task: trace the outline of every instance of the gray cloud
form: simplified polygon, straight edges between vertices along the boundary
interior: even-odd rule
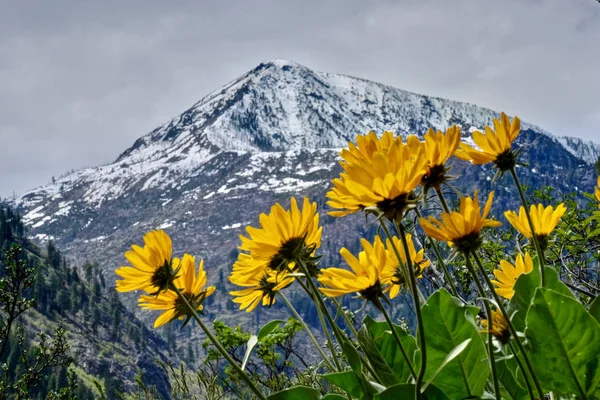
[[[318,70],[348,74],[370,79],[415,92],[460,100],[516,114],[555,133],[598,140],[600,77],[600,5],[592,0],[418,1],[283,1],[173,2],[162,1],[0,0],[0,193],[1,197],[31,189],[70,169],[110,162],[137,138],[177,114],[209,92],[230,81],[262,61],[275,58],[291,59]]]

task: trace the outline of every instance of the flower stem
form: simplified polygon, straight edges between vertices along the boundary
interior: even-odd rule
[[[510,348],[511,352],[512,352],[519,367],[523,372],[525,380],[525,381],[529,394],[531,400],[535,400],[535,396],[528,377],[525,374],[525,370],[516,350],[510,341],[508,344]]]
[[[421,398],[421,389],[426,367],[426,344],[425,331],[421,311],[419,295],[414,269],[405,235],[404,229],[402,224],[398,222],[399,233],[403,244],[407,267],[410,289],[412,295],[415,308],[415,313],[417,317],[417,325],[421,359],[421,363],[419,371],[415,378],[415,387],[416,399]],[[399,265],[403,264],[400,254],[394,243],[391,233],[383,220],[380,220],[380,223],[387,236],[396,255]],[[414,377],[414,370],[410,369]],[[395,332],[393,326],[391,331]]]
[[[376,307],[381,311],[388,324],[405,360],[406,361],[412,376],[416,380],[418,376],[414,368],[406,351],[397,332],[389,315],[383,306],[380,300],[377,298],[375,302]],[[420,388],[419,391],[420,394]]]
[[[202,321],[194,308],[190,304],[187,299],[175,285],[171,285],[170,289],[176,292],[179,297],[198,324],[218,350],[227,360],[240,376],[248,385],[252,391],[256,394],[256,396],[262,400],[267,400],[266,396],[257,388],[250,378],[233,359],[219,341]]]
[[[495,397],[497,400],[501,400],[501,395],[495,362],[494,346],[493,341],[492,328],[493,321],[490,307],[487,301],[485,300],[486,294],[477,274],[475,271],[471,262],[469,254],[465,254],[466,265],[477,286],[480,297],[484,299],[483,303],[486,313],[488,324],[487,332],[488,334],[488,354],[489,358]]]
[[[355,338],[358,339],[358,333],[355,328],[353,324],[353,323],[348,316],[344,311],[341,304],[335,298],[331,298],[332,301],[340,311],[347,325]]]
[[[436,256],[436,264],[441,266],[444,274],[444,277],[449,286],[450,286],[451,292],[455,297],[460,298],[455,284],[441,255],[437,242],[433,239],[431,237],[427,236],[428,241],[433,249]],[[422,217],[421,212],[417,209],[415,209],[418,217]]]
[[[495,301],[503,316],[506,321],[512,336],[516,343],[519,350],[523,356],[525,362],[528,370],[533,380],[540,398],[544,399],[544,393],[527,354],[516,331],[504,306],[502,300],[496,292],[492,283],[480,259],[476,253],[473,253],[473,256],[479,269],[492,293]],[[526,376],[525,371],[523,371],[525,378]]]
[[[441,204],[444,211],[444,212],[449,213],[451,212],[448,205],[442,192],[439,188],[435,188],[435,191],[437,196],[440,201]]]
[[[545,277],[545,257],[534,229],[534,227],[525,197],[516,173],[515,166],[510,171],[516,186],[524,209],[532,235],[532,240],[538,254],[541,284],[542,288],[546,282]]]
[[[329,337],[326,325],[322,319],[321,309],[331,327],[340,346],[345,342],[341,331],[327,309],[314,282],[308,273],[306,266],[302,261],[299,261],[299,265],[306,277],[309,283],[310,289],[300,280],[297,281],[307,293],[315,302],[327,337]],[[360,355],[362,363],[369,371],[374,378],[381,384],[381,380],[375,371],[364,357],[365,356]],[[331,344],[330,349],[334,358],[336,365],[340,365],[333,349],[333,345],[331,339],[327,342]],[[339,369],[341,371],[341,365]]]
[[[324,353],[321,347],[305,322],[291,303],[287,298],[281,291],[276,292],[282,299],[288,307],[294,316],[301,324],[305,330],[307,334],[324,361],[327,365],[331,372],[340,371],[334,366],[329,359]]]
[[[313,295],[306,285],[299,279],[296,280],[302,287],[305,291],[313,300],[317,309],[318,316],[323,329],[324,333],[326,337],[327,345],[331,354],[338,371],[341,371],[341,364],[338,359],[334,347],[329,330],[325,321],[323,317],[323,312],[321,309],[320,303],[315,299],[315,295]],[[307,280],[311,278],[307,276]]]

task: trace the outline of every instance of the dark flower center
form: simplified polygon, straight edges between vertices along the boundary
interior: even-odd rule
[[[400,221],[403,217],[406,211],[416,207],[417,201],[416,197],[412,191],[409,193],[402,194],[392,199],[385,199],[377,203],[378,208],[385,216],[388,220],[393,221]]]
[[[269,263],[269,268],[275,271],[279,272],[286,271],[289,263],[295,261],[298,257],[302,256],[303,250],[305,247],[304,238],[299,237],[290,239],[283,244],[280,248],[277,254],[273,256]]]
[[[430,188],[434,188],[438,191],[440,189],[442,184],[448,180],[448,177],[446,176],[448,169],[443,165],[435,165],[431,167],[428,173],[422,177],[422,184],[426,189]]]
[[[544,235],[536,235],[537,239],[542,251],[544,251],[547,249],[549,241],[548,240],[548,235]]]
[[[369,301],[372,301],[375,305],[380,304],[379,300],[378,299],[382,294],[382,286],[379,280],[377,280],[374,284],[363,290],[359,292],[361,296],[365,299]]]
[[[151,279],[151,284],[158,288],[157,292],[152,294],[157,294],[162,291],[168,289],[170,284],[174,278],[172,268],[169,260],[165,260],[163,265],[156,269]]]
[[[464,254],[469,254],[475,251],[481,247],[483,240],[478,232],[473,232],[469,234],[461,237],[453,241],[454,245],[457,249],[459,251]]]
[[[493,162],[498,169],[502,172],[508,171],[515,167],[517,162],[517,155],[510,148],[499,154]]]
[[[273,289],[276,287],[276,283],[270,282],[268,282],[268,275],[264,275],[261,279],[259,283],[259,290],[263,292],[263,297],[267,296],[268,300],[268,307],[270,308],[274,302],[275,301],[276,291]]]

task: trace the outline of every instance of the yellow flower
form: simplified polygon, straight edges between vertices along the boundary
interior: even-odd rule
[[[597,185],[598,185],[595,189],[595,196],[600,203],[600,176],[599,176],[597,181]]]
[[[530,205],[530,215],[536,236],[542,248],[545,249],[548,243],[548,237],[555,228],[566,211],[566,206],[562,203],[554,209],[551,205],[544,208],[542,204],[534,205]],[[525,210],[521,205],[518,216],[515,211],[506,211],[504,215],[513,227],[528,239],[532,239],[532,234]]]
[[[403,267],[397,261],[397,257],[394,251],[391,243],[389,239],[386,240],[386,246],[388,253],[388,258],[393,261],[386,264],[386,268],[382,275],[382,283],[388,285],[384,292],[389,292],[390,299],[395,298],[406,284],[404,276],[404,271],[408,261],[406,255],[402,241],[397,237],[393,237],[393,242],[399,253]],[[406,234],[406,238],[408,246],[409,254],[417,278],[420,278],[424,269],[430,265],[430,261],[424,258],[424,250],[422,249],[417,252],[411,234]]]
[[[182,259],[175,258],[172,264],[180,266],[180,275],[173,281],[173,285],[180,290],[193,308],[197,311],[203,310],[203,303],[204,299],[212,294],[216,289],[212,286],[204,288],[207,282],[206,273],[204,269],[204,260],[200,261],[197,274],[195,268],[195,257],[185,253]],[[186,316],[191,317],[190,312],[174,290],[168,290],[155,296],[149,295],[144,295],[139,298],[139,306],[145,309],[165,311],[155,320],[154,327],[155,329],[177,318],[182,319]]]
[[[166,290],[171,282],[175,278],[175,273],[172,268],[172,243],[170,238],[163,230],[155,230],[147,233],[144,237],[144,247],[133,245],[131,251],[126,251],[125,256],[132,266],[122,266],[114,272],[124,279],[116,281],[116,290],[119,292],[126,292],[138,290],[154,290],[158,292],[162,290]]]
[[[234,296],[233,302],[240,304],[240,310],[245,309],[247,313],[252,311],[262,302],[263,306],[271,307],[275,302],[276,292],[288,286],[294,281],[294,277],[289,277],[287,272],[283,272],[277,273],[272,270],[261,275],[257,274],[245,277],[247,279],[233,281],[231,282],[247,288],[237,291],[231,291],[230,295]]]
[[[529,253],[525,252],[525,259],[520,253],[516,258],[515,266],[504,260],[500,260],[500,269],[495,269],[493,272],[497,280],[492,280],[492,283],[498,287],[495,290],[498,295],[510,300],[514,294],[514,286],[517,280],[520,275],[530,273],[533,269],[533,261]]]
[[[482,241],[479,234],[482,228],[487,227],[499,227],[501,223],[487,217],[491,208],[494,192],[490,192],[482,214],[479,203],[478,196],[478,191],[475,190],[474,199],[467,197],[461,198],[459,212],[441,213],[441,221],[432,216],[419,219],[421,225],[427,235],[439,241],[447,241],[450,246],[455,246],[460,252],[467,253],[474,251],[481,245]]]
[[[377,236],[373,244],[365,239],[361,239],[361,243],[364,250],[360,252],[357,259],[347,248],[341,248],[340,253],[353,271],[339,268],[333,268],[321,269],[318,281],[325,286],[318,289],[329,297],[335,297],[351,293],[358,293],[367,300],[371,300],[377,305],[378,297],[383,296],[382,275],[386,270],[390,271],[397,262],[396,256],[391,257],[391,253],[387,251],[381,239]]]
[[[474,131],[472,136],[480,151],[465,143],[461,143],[459,148],[454,155],[466,161],[470,161],[474,164],[485,164],[492,162],[502,171],[508,170],[516,165],[516,154],[512,152],[511,147],[512,143],[517,137],[520,131],[520,121],[518,117],[514,116],[512,124],[506,114],[502,113],[500,120],[494,119],[494,130],[487,126],[485,128],[485,134],[478,131]]]
[[[445,164],[456,151],[460,143],[461,137],[460,129],[457,125],[453,125],[444,133],[440,131],[434,131],[431,127],[424,136],[424,141],[425,152],[428,162],[427,171],[423,177],[421,182],[426,191],[431,187],[439,190],[442,183],[446,182],[450,178],[447,174],[449,170]],[[410,136],[409,141],[416,139],[416,136]]]
[[[319,226],[319,217],[316,202],[311,203],[305,196],[302,209],[299,209],[295,198],[292,197],[290,210],[286,210],[277,202],[271,209],[270,214],[261,214],[259,220],[261,228],[249,227],[245,228],[249,237],[239,235],[242,243],[239,249],[248,253],[244,257],[241,253],[237,263],[237,271],[247,269],[247,273],[251,275],[255,273],[262,268],[262,274],[266,273],[267,268],[280,272],[288,269],[290,264],[301,259],[306,262],[314,252],[321,244],[322,227]],[[257,264],[260,260],[264,262],[261,268]],[[248,262],[248,256],[257,261]],[[249,271],[255,267],[257,271]]]
[[[495,309],[492,313],[492,324],[491,331],[492,335],[498,339],[502,344],[507,344],[509,341],[511,336],[507,321],[506,320],[501,312]],[[486,333],[488,329],[488,322],[485,318],[481,322]]]
[[[339,217],[354,213],[369,208],[377,208],[389,218],[394,219],[401,217],[412,201],[412,191],[418,186],[427,169],[428,160],[424,155],[424,146],[417,140],[411,140],[408,144],[403,142],[401,137],[394,138],[390,132],[385,132],[381,139],[377,138],[375,134],[371,133],[366,137],[358,135],[356,147],[350,143],[348,150],[343,150],[340,154],[343,160],[340,164],[344,170],[339,177],[332,181],[334,188],[326,194],[329,199],[327,204],[339,211],[331,211],[330,215]]]

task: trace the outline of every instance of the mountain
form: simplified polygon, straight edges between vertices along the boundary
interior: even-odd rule
[[[260,213],[267,211],[276,200],[288,204],[290,195],[307,195],[319,202],[324,228],[324,253],[332,255],[324,261],[334,262],[340,245],[356,246],[358,239],[346,232],[365,232],[359,216],[336,220],[326,215],[325,194],[332,178],[339,173],[337,152],[358,134],[374,131],[392,130],[405,136],[411,133],[422,135],[429,128],[444,129],[453,124],[460,124],[466,141],[470,132],[491,123],[498,112],[474,105],[416,94],[374,82],[342,75],[317,72],[294,62],[277,60],[263,63],[222,88],[207,95],[182,114],[139,139],[112,163],[67,174],[52,183],[32,190],[11,202],[24,216],[24,221],[32,236],[41,242],[52,239],[68,256],[80,261],[90,258],[104,261],[108,278],[114,276],[114,269],[124,262],[123,254],[133,242],[139,243],[145,231],[163,227],[172,237],[176,253],[189,252],[204,258],[212,281],[227,286],[224,278],[236,254],[239,235],[247,224],[256,224]],[[536,186],[551,185],[561,192],[591,191],[595,180],[592,163],[600,156],[600,145],[572,138],[555,136],[537,126],[524,122],[517,143],[525,148],[523,159],[530,167],[520,169],[523,183]],[[489,166],[473,167],[456,160],[453,173],[462,177],[455,185],[468,193],[476,186],[489,191],[494,173]],[[497,191],[496,211],[513,206],[516,198],[513,187],[502,180],[493,186]],[[231,307],[225,290],[220,290],[209,316],[226,316]]]

